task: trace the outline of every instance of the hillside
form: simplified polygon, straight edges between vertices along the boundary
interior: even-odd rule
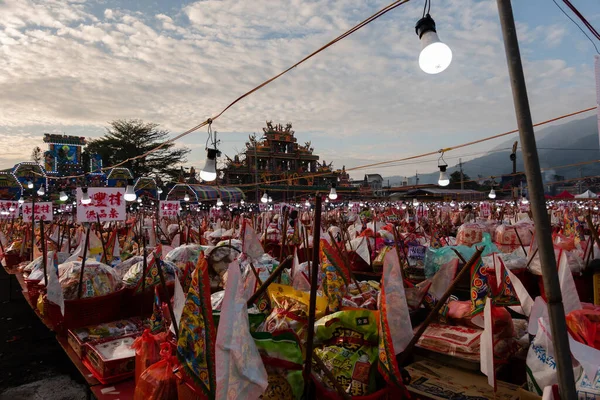
[[[592,116],[537,130],[536,137],[541,168],[549,168],[600,159],[600,151],[597,116]],[[493,148],[488,154],[463,162],[463,172],[474,179],[480,176],[495,176],[512,173],[512,165],[509,159],[510,150],[500,150],[510,148],[519,135],[515,135]],[[546,180],[552,180],[553,175],[561,175],[567,179],[579,177],[580,173],[584,176],[600,175],[600,163],[576,167],[560,168],[543,172]],[[419,176],[419,184],[436,183],[439,176],[439,171],[433,171]],[[403,177],[398,176],[384,177],[384,182],[390,181],[391,186],[401,185]],[[520,147],[517,152],[517,171],[524,171],[523,158]],[[458,165],[448,166],[449,173],[458,170]],[[414,175],[408,179],[410,184],[414,184]]]

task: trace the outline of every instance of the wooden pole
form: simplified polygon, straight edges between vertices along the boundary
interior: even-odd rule
[[[175,335],[178,340],[179,337],[178,326],[174,312],[173,307],[169,298],[168,292],[164,275],[162,267],[162,261],[159,255],[155,253],[155,258],[162,289],[163,289],[163,294],[166,301],[169,312],[175,332]],[[178,279],[176,275],[175,279]]]
[[[307,332],[306,353],[304,369],[303,373],[305,382],[305,398],[310,399],[315,398],[313,391],[313,387],[311,384],[311,371],[313,355],[314,333],[314,326],[316,319],[316,302],[318,279],[319,254],[320,238],[321,215],[322,201],[321,196],[317,194],[315,197],[315,219],[313,237],[313,253],[311,269],[311,281]]]
[[[288,256],[271,274],[252,296],[247,300],[247,305],[249,309],[259,297],[265,292],[268,287],[283,271],[293,260],[293,256]]]
[[[81,297],[83,288],[82,285],[83,278],[85,265],[87,256],[87,251],[89,243],[89,236],[91,227],[89,225],[86,232],[86,235],[83,252],[83,258],[81,264],[79,281],[78,288],[78,299],[82,298]]]
[[[104,259],[104,260],[106,264],[110,263],[108,258],[109,256],[106,251],[106,246],[103,235],[103,230],[101,226],[100,220],[98,215],[96,213],[97,219],[97,228],[101,242],[103,251]]]
[[[44,221],[40,221],[40,232],[42,247],[42,255],[43,261],[42,259],[43,270],[46,287],[48,287],[47,263],[47,253],[45,240],[44,229]]]
[[[350,274],[352,280],[356,286],[358,291],[361,296],[363,293],[357,280],[355,276],[352,271],[350,263],[345,254],[346,253],[343,253],[335,239],[330,231],[328,233],[333,244],[338,252]]]

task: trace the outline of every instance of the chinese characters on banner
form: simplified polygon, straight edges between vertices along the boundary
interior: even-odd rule
[[[483,202],[485,203],[481,203],[480,208],[480,216],[484,218],[486,218],[490,216],[491,212],[491,204],[487,202]]]
[[[35,221],[52,221],[53,217],[53,211],[52,202],[36,202],[34,206],[32,203],[23,203],[22,207],[23,219],[24,222],[31,222],[32,218],[32,210],[33,212]]]
[[[124,199],[125,188],[93,187],[95,188],[88,188],[88,194],[91,200],[90,204],[84,205],[81,203],[82,193],[81,188],[77,188],[77,221],[81,223],[84,222],[96,222],[98,218],[102,221],[122,221],[126,219],[126,202]]]
[[[0,211],[4,212],[5,213],[0,213],[0,219],[7,219],[18,218],[19,214],[19,205],[17,201],[0,201]],[[13,211],[10,211],[11,207],[13,208]],[[4,214],[7,212],[9,214]]]
[[[179,215],[179,211],[180,205],[179,201],[160,201],[159,216],[159,218],[166,217],[174,217],[178,215]]]

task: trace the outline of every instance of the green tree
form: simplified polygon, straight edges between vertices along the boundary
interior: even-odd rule
[[[86,149],[87,154],[100,154],[105,167],[115,166],[130,158],[142,155],[162,144],[168,140],[169,132],[158,128],[158,124],[135,120],[120,120],[112,121],[107,129],[107,133],[103,137],[89,142]],[[175,143],[166,143],[158,150],[144,157],[128,161],[120,166],[129,168],[134,177],[148,176],[157,174],[162,178],[174,178],[178,176],[179,170],[178,165],[186,161],[186,157],[190,150],[186,148],[174,148]]]
[[[460,171],[454,171],[450,176],[450,183],[449,187],[455,189],[461,189],[461,181],[465,182],[463,185],[464,189],[477,189],[479,186],[477,182],[471,180],[468,174],[462,173],[462,180]]]

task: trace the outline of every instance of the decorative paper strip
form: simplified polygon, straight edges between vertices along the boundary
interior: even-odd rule
[[[208,264],[203,254],[200,254],[196,269],[193,273],[192,280],[187,296],[180,323],[177,347],[177,354],[186,374],[201,391],[211,399],[215,398],[216,388],[215,363],[215,344],[216,334],[213,322]]]
[[[386,254],[384,261],[381,290],[379,336],[379,360],[378,369],[389,383],[401,388],[408,399],[408,397],[396,359],[396,354],[403,352],[413,336],[413,332],[405,294],[399,259],[396,251],[391,251]]]

